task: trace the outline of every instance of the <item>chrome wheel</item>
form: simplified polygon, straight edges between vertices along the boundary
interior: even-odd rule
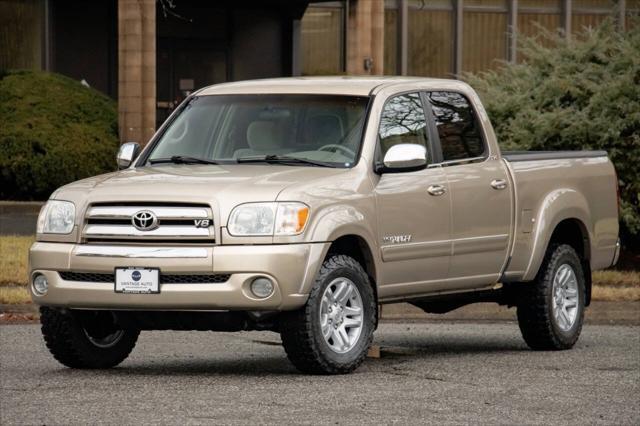
[[[336,353],[345,353],[351,350],[356,344],[361,334],[363,322],[363,302],[360,294],[355,284],[350,280],[346,278],[337,278],[330,283],[325,290],[321,300],[320,319],[320,323],[323,336],[329,347]]]
[[[571,266],[567,264],[562,264],[558,269],[553,280],[552,300],[553,314],[557,325],[563,331],[569,331],[575,323],[578,316],[579,303],[578,284],[577,278],[575,272]]]

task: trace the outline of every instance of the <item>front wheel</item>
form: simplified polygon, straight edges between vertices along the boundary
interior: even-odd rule
[[[376,307],[374,293],[368,276],[359,263],[350,257],[342,255],[330,256],[323,264],[305,306],[301,309],[283,314],[280,326],[283,345],[291,362],[302,372],[317,374],[342,374],[352,372],[363,362],[372,340],[376,317]]]
[[[41,328],[47,347],[56,360],[67,367],[76,368],[94,369],[109,368],[117,365],[127,358],[135,345],[139,334],[138,330],[123,329],[115,323],[113,313],[106,311],[62,311],[46,307],[41,307]]]
[[[517,318],[524,339],[530,348],[537,350],[559,350],[572,348],[578,340],[583,324],[585,305],[585,279],[581,261],[575,250],[570,245],[552,245],[548,250],[535,282],[527,284],[517,308]]]

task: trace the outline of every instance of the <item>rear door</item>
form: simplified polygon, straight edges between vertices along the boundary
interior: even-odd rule
[[[451,249],[450,234],[450,203],[447,182],[441,167],[434,164],[431,141],[434,136],[427,125],[422,96],[416,92],[393,96],[385,104],[380,119],[377,161],[381,162],[390,147],[397,144],[418,144],[428,148],[428,166],[425,170],[382,174],[375,189],[378,217],[378,239],[384,266],[382,270],[382,282],[379,289],[379,297],[390,298],[427,293],[443,285],[448,273]]]
[[[430,103],[437,130],[443,169],[446,176],[451,195],[452,214],[451,233],[453,253],[448,277],[452,288],[459,289],[478,287],[494,283],[498,280],[507,256],[511,218],[512,195],[506,167],[496,155],[490,155],[486,140],[472,104],[462,93],[443,91],[426,93],[426,100]]]

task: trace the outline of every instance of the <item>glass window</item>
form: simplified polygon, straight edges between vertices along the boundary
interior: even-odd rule
[[[465,0],[463,16],[463,47],[462,70],[468,72],[477,72],[498,69],[501,65],[501,61],[507,60],[507,5],[505,0]]]
[[[594,28],[598,26],[609,17],[614,15],[616,8],[616,3],[611,0],[573,0],[572,3],[571,28],[573,35],[584,33],[587,28]]]
[[[439,77],[450,78],[452,74],[453,48],[453,17],[451,1],[447,0],[435,0],[431,1],[411,0],[408,5],[408,74],[416,76]]]
[[[449,161],[483,156],[485,150],[480,128],[476,120],[473,108],[469,102],[463,95],[453,92],[432,92],[427,95],[432,107],[442,150],[444,161]]]
[[[343,16],[341,8],[329,7],[309,6],[306,11],[301,21],[301,71],[303,75],[330,75],[342,73],[342,46],[343,42],[342,31]]]
[[[322,162],[335,167],[348,167],[356,162],[360,147],[368,102],[368,97],[315,95],[216,95],[195,97],[173,121],[150,153],[149,159],[158,161],[176,156],[194,157],[229,164],[249,159],[264,158],[268,156],[283,156]]]
[[[8,1],[0,1],[0,70],[9,69],[42,69],[42,44],[43,12],[44,8],[41,1],[35,0],[10,0]]]
[[[626,28],[631,29],[640,23],[640,0],[626,0]]]
[[[540,28],[543,28],[553,33],[557,32],[561,27],[560,2],[556,0],[519,0],[518,5],[518,13],[517,22],[518,34],[527,37],[538,37],[538,40],[546,47],[553,47],[553,42],[547,38],[539,37],[541,34]],[[526,58],[518,53],[518,61],[523,62]]]
[[[384,75],[394,75],[398,74],[397,65],[397,49],[398,39],[397,35],[398,31],[398,14],[396,9],[385,9],[384,16]]]
[[[424,111],[421,100],[420,95],[416,93],[412,93],[394,97],[387,102],[381,115],[379,131],[380,149],[380,157],[384,158],[384,156],[391,147],[398,144],[417,144],[427,148],[427,129]]]

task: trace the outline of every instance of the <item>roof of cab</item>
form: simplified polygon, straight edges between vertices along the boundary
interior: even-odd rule
[[[197,96],[204,95],[262,94],[316,94],[366,96],[370,95],[374,90],[396,84],[409,83],[420,83],[422,87],[431,83],[435,86],[440,86],[443,82],[464,84],[455,80],[448,80],[413,77],[357,77],[335,76],[333,77],[293,77],[266,79],[252,80],[218,84],[206,87],[197,92]]]

